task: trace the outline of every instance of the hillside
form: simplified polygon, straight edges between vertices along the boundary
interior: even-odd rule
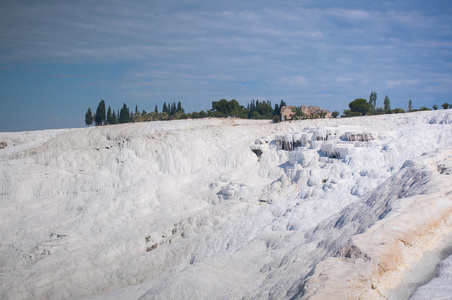
[[[402,292],[396,290],[408,269],[452,232],[452,110],[435,111],[342,119],[318,119],[271,124],[267,121],[231,119],[207,119],[141,123],[68,130],[56,130],[16,133],[0,133],[0,141],[8,144],[0,152],[0,299],[56,298],[72,299],[281,299],[300,298],[321,299],[327,297],[375,299],[387,297],[408,297],[420,283],[433,275],[424,273]],[[282,150],[283,144],[300,146],[292,151]],[[442,250],[442,260],[451,253]],[[259,157],[251,150],[259,150]]]

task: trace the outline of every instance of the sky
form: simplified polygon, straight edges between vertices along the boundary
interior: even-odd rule
[[[388,96],[392,106],[407,109],[410,98],[414,108],[452,103],[452,2],[448,0],[370,1],[294,0],[282,1],[205,1],[173,0],[157,1],[82,0],[76,1],[0,0],[0,131],[23,131],[47,129],[85,127],[84,116],[89,106],[94,112],[102,99],[113,109],[120,109],[125,102],[131,109],[153,111],[156,104],[161,109],[164,102],[181,102],[186,112],[210,110],[212,101],[235,99],[244,106],[253,99],[270,100],[274,105],[282,99],[289,105],[316,105],[328,110],[341,112],[356,98],[368,99],[371,91],[377,91],[377,106],[383,106],[384,96]]]

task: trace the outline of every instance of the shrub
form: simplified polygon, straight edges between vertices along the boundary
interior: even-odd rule
[[[394,114],[401,113],[406,113],[406,111],[404,109],[400,108],[396,108],[392,111]]]

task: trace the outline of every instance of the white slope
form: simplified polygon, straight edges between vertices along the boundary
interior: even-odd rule
[[[452,299],[452,256],[450,256],[438,264],[435,270],[435,277],[427,284],[416,289],[415,293],[411,295],[410,300],[436,299]]]
[[[332,120],[313,120],[270,124],[265,121],[213,119],[142,123],[94,128],[26,133],[0,133],[0,141],[8,144],[0,153],[0,299],[56,298],[135,299],[201,299],[326,297],[331,294],[367,298],[383,297],[398,284],[403,273],[425,251],[435,246],[440,236],[451,231],[451,200],[452,110]],[[301,147],[289,152],[277,145],[283,136],[300,141]],[[368,134],[375,139],[368,141],[348,141],[352,134]],[[260,149],[262,153],[260,160],[250,149]]]

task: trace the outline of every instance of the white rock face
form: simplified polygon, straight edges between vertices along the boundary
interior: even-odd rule
[[[437,264],[434,274],[434,278],[426,284],[416,289],[416,291],[411,295],[410,300],[433,299],[451,299],[452,295],[452,254]]]
[[[0,299],[60,298],[105,299],[234,299],[239,298],[276,299],[338,296],[377,299],[398,285],[398,276],[426,250],[435,246],[436,238],[451,231],[451,211],[452,110],[437,111],[345,119],[322,119],[273,124],[263,121],[224,119],[213,119],[142,123],[83,129],[14,133],[0,133],[0,141],[8,144],[0,152]],[[259,156],[251,150],[260,150]]]

